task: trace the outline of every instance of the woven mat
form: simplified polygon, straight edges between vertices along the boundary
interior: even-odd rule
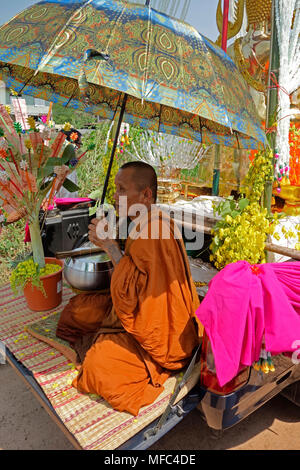
[[[112,450],[117,448],[161,415],[166,407],[176,384],[182,374],[169,378],[164,385],[165,389],[153,404],[141,409],[139,415],[135,417],[128,413],[116,411],[104,400],[100,396],[79,394],[71,384],[77,373],[74,364],[55,348],[31,335],[25,328],[40,320],[46,320],[38,328],[48,330],[50,337],[54,318],[60,313],[69,300],[74,294],[72,290],[64,285],[63,302],[58,308],[47,312],[33,312],[29,310],[23,296],[14,297],[9,285],[0,286],[0,339],[22,364],[31,371],[61,420],[66,427],[73,435],[83,449],[88,450]],[[187,384],[183,387],[177,400],[178,401],[196,384],[199,378],[199,367],[196,366]],[[66,342],[61,346],[67,346]]]

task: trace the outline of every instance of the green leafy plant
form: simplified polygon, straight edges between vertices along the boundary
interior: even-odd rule
[[[73,109],[67,108],[59,104],[53,104],[53,118],[56,124],[62,125],[66,122],[72,122],[73,127],[77,129],[82,129],[88,127],[97,123],[97,117],[89,113]]]
[[[267,235],[274,232],[275,223],[269,215],[266,208],[262,208],[258,202],[251,202],[246,198],[242,198],[236,201],[231,196],[224,201],[220,203],[216,209],[216,213],[222,217],[217,223],[212,231],[213,239],[210,248],[211,252],[210,259],[219,270],[228,264],[241,260],[245,260],[252,264],[262,263],[266,261],[265,256],[265,244]]]
[[[278,215],[269,215],[267,209],[262,207],[260,203],[266,181],[273,181],[273,155],[270,149],[257,152],[244,181],[242,190],[246,197],[241,196],[237,201],[231,196],[219,204],[215,209],[215,213],[219,215],[221,219],[217,222],[212,231],[213,238],[210,247],[211,252],[210,259],[213,262],[217,269],[221,269],[228,264],[241,260],[246,260],[251,264],[266,263],[265,250],[265,245],[268,235],[273,233],[277,223]]]
[[[44,276],[51,274],[60,270],[62,266],[55,264],[46,264],[44,268],[40,268],[39,264],[34,262],[32,257],[27,260],[20,263],[17,266],[13,271],[10,277],[10,281],[11,287],[14,293],[17,294],[29,283],[33,286],[37,287],[46,297],[46,293],[43,286],[41,278]]]

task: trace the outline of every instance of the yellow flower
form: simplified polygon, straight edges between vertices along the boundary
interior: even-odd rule
[[[28,125],[30,126],[30,129],[35,130],[36,128],[35,120],[34,117],[31,116],[27,118]]]
[[[65,122],[63,129],[63,130],[67,132],[71,130],[72,126],[69,122]]]
[[[18,96],[18,91],[17,93],[14,89],[10,88],[10,94],[13,96]]]
[[[29,150],[33,148],[32,144],[30,139],[26,139],[24,143],[25,143],[25,147]]]

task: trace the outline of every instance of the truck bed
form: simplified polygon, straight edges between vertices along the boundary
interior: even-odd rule
[[[126,412],[120,412],[115,410],[99,396],[81,394],[70,384],[77,373],[74,365],[62,354],[48,344],[32,336],[23,329],[27,326],[56,312],[52,311],[46,313],[34,312],[29,310],[23,297],[14,298],[10,287],[7,285],[0,288],[0,340],[6,345],[6,358],[9,363],[22,378],[46,410],[66,435],[75,448],[87,450],[98,449],[108,450],[121,449],[146,449],[181,420],[185,414],[197,406],[199,399],[197,392],[188,393],[193,390],[199,379],[200,367],[196,364],[189,379],[180,392],[168,419],[162,428],[155,435],[148,429],[153,428],[166,408],[177,384],[182,378],[182,373],[175,375],[168,379],[164,385],[165,389],[155,402],[148,406],[141,409],[139,415],[135,417]],[[64,287],[63,303],[55,310],[59,314],[73,294],[69,288]]]

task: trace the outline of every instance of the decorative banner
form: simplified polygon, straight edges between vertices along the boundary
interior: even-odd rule
[[[5,134],[7,131],[9,135],[15,139],[17,139],[17,134],[15,129],[13,125],[13,122],[11,118],[6,109],[5,105],[0,104],[0,128],[2,128]],[[15,140],[13,142],[15,145]]]
[[[29,130],[30,128],[29,124],[28,123],[28,115],[27,106],[26,102],[24,98],[14,97],[12,97],[11,100],[14,111],[16,122],[20,122],[22,126],[23,130]]]
[[[40,144],[42,144],[42,137],[40,133],[38,132],[33,132],[35,133],[30,133],[29,136],[31,142],[34,150],[35,152],[37,147]]]
[[[58,157],[58,156],[62,149],[64,143],[66,139],[66,134],[62,133],[64,132],[59,132],[56,138],[51,147],[52,150],[51,157]]]

